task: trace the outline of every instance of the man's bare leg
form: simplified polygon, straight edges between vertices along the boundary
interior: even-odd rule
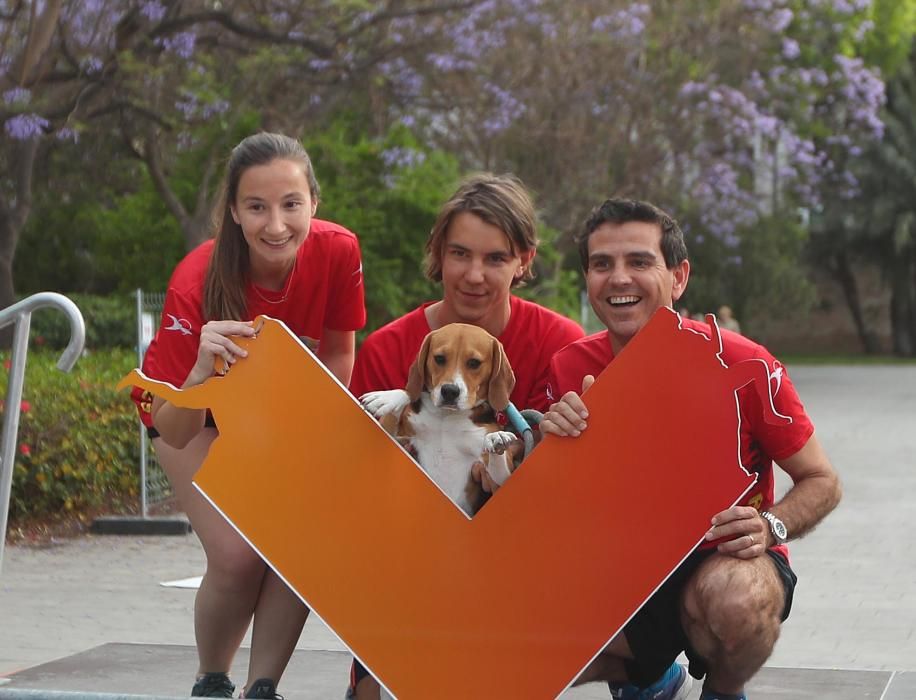
[[[708,667],[704,688],[722,693],[741,695],[745,685],[759,670],[771,654],[780,631],[780,618],[784,606],[785,592],[774,562],[766,555],[747,560],[715,553],[694,572],[683,593],[682,624],[693,647],[707,663]]]

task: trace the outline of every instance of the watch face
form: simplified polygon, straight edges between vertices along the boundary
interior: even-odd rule
[[[781,520],[771,513],[762,511],[761,516],[769,523],[774,536],[777,541],[777,544],[783,544],[788,538],[788,534],[786,526]]]

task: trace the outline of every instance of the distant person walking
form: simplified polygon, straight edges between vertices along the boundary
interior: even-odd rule
[[[722,305],[718,310],[717,319],[719,327],[728,330],[738,333],[741,333],[741,327],[738,321],[734,316],[731,308],[727,305]]]
[[[314,219],[320,191],[307,153],[297,140],[278,134],[260,133],[245,139],[232,150],[215,219],[216,236],[189,253],[177,266],[169,283],[160,327],[144,358],[144,374],[183,387],[197,386],[213,376],[216,359],[230,365],[243,360],[247,354],[234,340],[255,335],[252,320],[261,313],[281,320],[314,349],[319,360],[345,385],[349,382],[355,355],[355,331],[366,321],[359,244],[354,234],[335,223]],[[208,411],[180,408],[135,388],[133,396],[162,465],[207,555],[207,568],[196,598],[194,616],[199,665],[191,696],[232,697],[235,688],[227,673],[249,625],[253,622],[248,680],[241,697],[277,698],[276,687],[294,649],[309,610],[191,483],[219,432]],[[267,518],[273,515],[270,501],[250,504]],[[257,478],[258,464],[252,464],[252,478]]]

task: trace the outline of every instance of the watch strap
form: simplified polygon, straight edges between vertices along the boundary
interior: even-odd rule
[[[767,521],[770,531],[772,532],[775,544],[784,544],[788,538],[788,533],[785,524],[775,515],[767,511],[762,511],[760,514],[763,519]]]

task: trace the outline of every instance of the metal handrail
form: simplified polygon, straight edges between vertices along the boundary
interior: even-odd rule
[[[18,431],[31,317],[32,313],[41,308],[56,307],[65,314],[70,322],[71,331],[69,343],[56,364],[60,370],[68,372],[72,369],[82,352],[85,344],[85,324],[81,312],[71,300],[61,294],[50,292],[43,292],[31,296],[0,311],[0,329],[15,324],[10,363],[9,378],[5,401],[2,440],[0,444],[0,567],[2,565]]]

